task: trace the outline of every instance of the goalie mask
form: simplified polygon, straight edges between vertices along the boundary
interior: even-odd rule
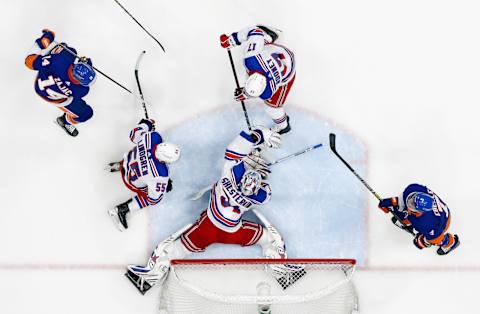
[[[260,188],[262,180],[260,173],[252,169],[251,170],[247,170],[242,177],[240,184],[241,193],[247,196],[253,195],[257,193]]]
[[[415,192],[408,195],[406,202],[407,208],[412,211],[422,213],[432,210],[434,205],[434,200],[430,195],[426,193]]]
[[[172,163],[177,161],[180,157],[180,151],[179,147],[174,144],[163,142],[165,143],[158,144],[155,150],[155,156],[157,159],[166,163]]]
[[[259,97],[264,91],[265,90],[267,81],[265,76],[259,73],[252,73],[248,78],[245,84],[244,91],[247,96],[252,97]]]

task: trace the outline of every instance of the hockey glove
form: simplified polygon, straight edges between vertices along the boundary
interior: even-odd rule
[[[236,88],[234,92],[234,99],[237,101],[243,101],[247,99],[248,97],[245,92],[244,88]]]
[[[419,234],[416,235],[413,241],[413,243],[417,248],[421,250],[422,249],[430,247],[432,245],[425,239],[424,235],[419,233]]]
[[[146,126],[148,131],[154,131],[155,129],[155,120],[153,119],[146,119],[142,118],[139,122],[138,124],[140,125],[143,124]]]
[[[48,29],[43,29],[42,32],[43,33],[42,36],[35,41],[37,44],[41,49],[45,49],[53,42],[55,37],[55,33],[52,31]]]
[[[397,210],[399,209],[398,202],[398,197],[393,197],[391,198],[381,199],[378,205],[379,208],[386,213],[390,212],[391,211]]]
[[[154,126],[155,121],[152,119],[142,119],[135,128],[131,130],[130,135],[130,140],[135,144],[136,144],[141,140],[143,136],[146,132],[150,132],[155,130],[155,124]]]
[[[415,234],[414,231],[414,229],[412,225],[406,225],[400,222],[396,217],[392,217],[391,220],[394,225],[403,230],[413,235]]]
[[[241,44],[238,40],[237,37],[237,33],[234,33],[230,36],[229,36],[225,34],[220,35],[220,41],[221,47],[228,49],[234,46],[237,46]]]
[[[92,65],[92,63],[91,59],[85,56],[83,56],[79,58],[79,62],[84,63],[90,65]]]
[[[274,149],[280,148],[281,144],[281,137],[278,133],[271,130],[263,126],[255,126],[251,133],[252,138],[254,141],[255,148],[263,144],[267,147],[272,148],[276,148]]]
[[[173,181],[169,178],[166,190],[167,193],[171,191],[173,187]]]

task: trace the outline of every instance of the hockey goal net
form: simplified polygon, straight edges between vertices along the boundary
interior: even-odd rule
[[[193,260],[174,260],[168,277],[162,289],[161,296],[161,313],[176,314],[187,314],[191,313],[200,314],[237,314],[241,313],[250,314],[312,314],[316,313],[329,314],[345,314],[356,313],[358,309],[356,290],[351,280],[355,266],[355,260],[347,259],[294,259],[282,260],[260,259]]]

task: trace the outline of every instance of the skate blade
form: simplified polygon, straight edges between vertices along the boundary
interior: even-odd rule
[[[70,133],[55,120],[52,122],[59,127],[66,133],[70,136],[72,137],[76,137],[79,133],[77,129],[76,132],[77,133],[72,134]]]
[[[105,171],[113,173],[116,172],[120,172],[120,169],[116,170],[118,169],[112,168],[114,167],[109,164],[107,164],[104,168]]]
[[[120,232],[126,231],[125,230],[125,229],[121,222],[120,221],[117,213],[112,212],[112,210],[108,210],[108,213],[112,221]]]

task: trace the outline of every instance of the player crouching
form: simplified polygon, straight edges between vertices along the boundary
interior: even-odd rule
[[[261,25],[248,27],[238,32],[235,32],[230,35],[223,34],[219,37],[222,48],[230,49],[231,47],[243,45],[245,49],[244,64],[247,72],[249,76],[246,81],[244,87],[236,89],[234,95],[236,101],[243,101],[249,98],[259,98],[264,100],[266,113],[270,116],[275,124],[274,129],[280,134],[288,133],[291,129],[288,116],[283,108],[287,97],[294,82],[296,73],[294,55],[292,51],[281,45],[275,44],[278,34],[271,28]]]
[[[57,107],[65,113],[56,119],[57,124],[70,136],[77,136],[79,132],[74,125],[85,122],[93,116],[93,109],[82,99],[88,94],[90,86],[95,82],[96,74],[93,68],[91,60],[85,57],[77,58],[75,49],[66,45],[65,43],[58,44],[54,41],[55,33],[47,29],[43,29],[42,36],[35,41],[34,47],[25,60],[25,65],[30,69],[38,72],[35,82],[35,91],[41,98]]]
[[[123,181],[127,188],[136,193],[134,197],[108,211],[109,214],[118,228],[122,231],[128,228],[127,217],[128,213],[137,211],[148,206],[157,204],[163,199],[165,194],[171,191],[172,187],[168,165],[177,161],[180,156],[180,150],[176,145],[164,142],[162,137],[159,133],[155,131],[153,120],[142,119],[137,126],[130,133],[130,140],[137,145],[126,154],[121,162],[112,162],[106,168],[111,172],[121,172]]]
[[[396,215],[401,221],[392,216],[392,222],[398,227],[410,233],[416,234],[413,243],[419,249],[423,249],[433,245],[438,246],[437,255],[446,255],[458,247],[460,243],[458,235],[453,235],[447,232],[450,224],[451,217],[449,208],[437,195],[425,186],[417,184],[410,184],[404,191],[402,197],[387,198],[380,201],[379,206],[386,214],[390,211]]]
[[[126,275],[142,294],[158,283],[163,283],[169,272],[171,259],[180,259],[191,253],[203,252],[208,246],[215,243],[234,244],[243,246],[260,245],[266,258],[273,258],[282,259],[286,258],[285,246],[282,238],[273,226],[263,217],[262,222],[268,224],[268,228],[256,223],[242,219],[243,213],[255,207],[266,204],[270,199],[271,193],[270,185],[262,177],[262,172],[265,178],[269,171],[265,163],[260,162],[258,156],[250,159],[250,165],[243,161],[257,146],[264,145],[273,148],[278,148],[281,143],[280,135],[264,127],[257,127],[249,133],[242,131],[227,148],[225,154],[225,162],[222,177],[212,187],[210,198],[207,208],[193,225],[189,224],[169,237],[158,245],[145,266],[128,265]],[[286,272],[286,265],[272,265],[270,269],[276,279]]]

